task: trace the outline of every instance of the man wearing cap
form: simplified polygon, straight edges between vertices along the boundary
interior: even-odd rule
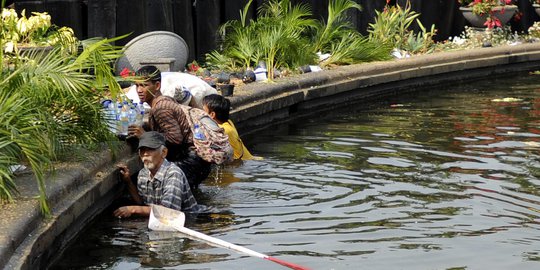
[[[184,174],[180,168],[166,159],[168,150],[165,145],[165,137],[156,131],[150,131],[142,134],[140,138],[137,150],[144,166],[140,171],[137,178],[137,186],[134,185],[130,178],[131,174],[126,164],[118,164],[122,180],[127,184],[129,193],[137,205],[123,206],[114,211],[114,216],[121,218],[134,215],[143,216],[149,216],[150,212],[150,204],[156,204],[177,210],[188,212],[192,212],[197,211],[198,205],[194,197]]]
[[[140,100],[149,104],[151,108],[149,112],[148,123],[149,130],[157,131],[165,135],[166,145],[169,150],[167,159],[180,167],[184,173],[192,189],[196,188],[209,174],[211,170],[211,164],[201,158],[196,154],[193,142],[193,134],[186,116],[181,107],[173,98],[161,94],[161,72],[154,66],[143,66],[135,73],[139,76],[147,80],[137,83],[137,90]],[[128,131],[128,135],[139,137],[146,131],[141,127],[131,125]]]

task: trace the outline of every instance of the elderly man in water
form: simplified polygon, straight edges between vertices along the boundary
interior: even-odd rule
[[[177,210],[188,212],[192,212],[197,211],[198,205],[192,193],[185,175],[177,165],[166,160],[168,150],[165,145],[165,139],[163,135],[155,131],[150,131],[142,134],[139,141],[138,150],[139,156],[145,167],[140,170],[137,179],[137,186],[132,182],[130,176],[131,174],[126,164],[118,165],[122,180],[127,184],[129,192],[136,205],[123,206],[115,210],[113,214],[119,218],[129,217],[133,215],[142,216],[150,216],[150,204],[156,204]]]

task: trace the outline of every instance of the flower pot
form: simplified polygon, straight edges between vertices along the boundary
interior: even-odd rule
[[[533,4],[533,8],[534,8],[536,13],[540,16],[540,4]]]
[[[221,92],[223,97],[224,96],[232,96],[234,91],[234,84],[218,84],[218,88]]]
[[[232,76],[228,73],[222,72],[217,75],[217,83],[226,84],[228,84],[230,81],[230,76]]]
[[[488,27],[485,24],[487,20],[488,14],[477,15],[472,12],[472,8],[468,7],[460,7],[460,10],[467,21],[474,27],[480,28],[484,28]],[[498,18],[503,26],[514,16],[514,15],[518,7],[514,5],[507,5],[505,6],[496,7],[492,9],[495,12],[491,16]]]

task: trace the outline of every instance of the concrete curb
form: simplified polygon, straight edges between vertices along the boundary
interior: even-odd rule
[[[117,152],[116,159],[108,149],[97,153],[86,161],[61,168],[49,176],[47,188],[52,214],[51,218],[45,219],[41,214],[38,201],[34,198],[37,196],[37,186],[32,173],[17,178],[17,184],[21,193],[14,204],[2,206],[1,211],[3,218],[0,222],[0,229],[2,233],[0,240],[0,265],[3,265],[3,269],[41,269],[46,268],[50,260],[56,256],[82,228],[113,201],[119,190],[118,180],[115,167],[111,165],[119,161],[126,162],[134,170],[140,167],[138,159],[129,148],[124,146]]]
[[[384,62],[379,62],[339,67],[332,70],[306,74],[282,79],[274,83],[253,83],[235,90],[235,94],[231,99],[233,110],[231,116],[242,133],[251,132],[270,123],[286,121],[297,116],[325,108],[361,101],[372,100],[421,87],[495,75],[540,69],[540,43],[509,46],[440,53]],[[35,269],[46,268],[51,262],[77,234],[79,230],[110,204],[119,191],[119,187],[115,168],[111,165],[115,162],[108,151],[99,153],[87,162],[59,172],[49,181],[48,193],[50,197],[53,214],[51,219],[43,219],[39,212],[39,206],[34,198],[36,189],[31,176],[21,177],[20,182],[31,183],[23,188],[21,196],[15,204],[1,206],[0,210],[4,218],[0,223],[0,229],[3,233],[0,237],[0,263],[3,269]],[[138,159],[127,146],[119,154],[120,159],[128,162],[131,167],[140,167]]]

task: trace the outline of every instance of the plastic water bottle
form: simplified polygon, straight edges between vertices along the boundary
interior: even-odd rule
[[[133,125],[136,124],[137,116],[138,115],[136,107],[133,106],[130,106],[128,112],[129,125]],[[136,106],[136,104],[134,105]]]
[[[144,113],[145,113],[144,109],[142,110],[140,110],[137,114],[136,121],[135,125],[140,126],[142,127],[144,122]]]
[[[120,110],[118,125],[119,126],[118,135],[122,136],[126,136],[128,135],[129,119],[129,115],[128,111],[127,102],[124,102],[124,106],[122,106],[120,105],[121,112]]]
[[[120,117],[122,110],[122,104],[119,102],[117,102],[116,105],[115,117],[116,129],[116,134],[119,135],[121,134],[122,127],[121,126]]]
[[[197,124],[195,124],[194,127],[194,138],[198,140],[205,140],[206,138],[204,134],[201,130],[199,125]]]
[[[107,124],[111,132],[116,134],[117,132],[117,127],[116,123],[117,117],[116,112],[115,103],[111,101],[108,105],[106,109]]]
[[[112,100],[105,100],[101,102],[102,106],[102,110],[104,118],[104,120],[108,127],[111,132],[115,133],[116,131],[116,122],[115,124],[116,118],[116,109]]]

